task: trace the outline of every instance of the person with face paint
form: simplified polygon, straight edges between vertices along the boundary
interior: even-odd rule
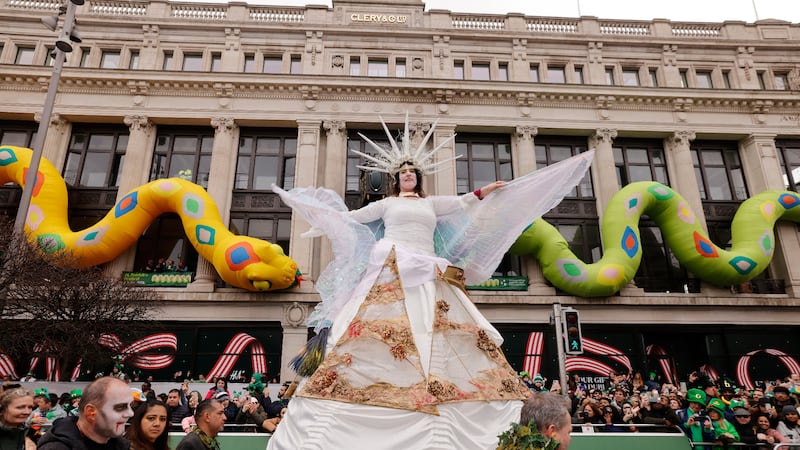
[[[7,450],[24,450],[26,445],[27,420],[33,410],[34,402],[32,392],[20,387],[3,390],[0,394],[0,449]]]
[[[169,450],[168,441],[169,423],[166,405],[159,400],[149,399],[146,402],[139,405],[134,413],[131,423],[124,436],[131,442],[131,450]]]
[[[99,378],[87,386],[79,403],[79,416],[62,418],[55,421],[52,428],[42,436],[37,445],[37,449],[46,450],[128,450],[131,444],[123,436],[126,424],[133,415],[130,405],[133,399],[132,391],[124,381],[108,376]]]

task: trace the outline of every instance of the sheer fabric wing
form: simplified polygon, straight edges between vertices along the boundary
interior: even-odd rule
[[[323,232],[331,241],[333,249],[334,259],[319,276],[316,283],[317,290],[320,294],[321,301],[310,316],[308,325],[315,328],[315,333],[324,328],[330,326],[340,309],[349,299],[349,295],[360,280],[366,268],[370,252],[376,241],[374,232],[370,227],[354,221],[347,213],[347,207],[336,192],[323,188],[296,188],[287,192],[273,185],[272,190],[280,195],[281,199],[313,227]]]
[[[464,269],[467,284],[477,284],[489,278],[499,264],[507,250],[525,229],[535,220],[557,205],[581,180],[590,166],[594,155],[594,149],[538,170],[509,182],[505,187],[496,190],[485,199],[462,211],[439,218],[437,225],[436,245],[439,256],[446,258],[453,264]]]

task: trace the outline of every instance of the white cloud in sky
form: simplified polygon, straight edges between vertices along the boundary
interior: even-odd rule
[[[800,24],[800,0],[671,0],[661,1],[639,0],[447,0],[425,0],[426,9],[445,9],[455,12],[497,14],[516,12],[531,16],[554,16],[563,17],[594,16],[605,19],[619,19],[650,20],[654,18],[661,18],[677,21],[720,22],[727,20],[739,20],[753,23],[757,19],[778,19]],[[249,4],[289,6],[304,6],[308,4],[319,4],[331,7],[331,0],[244,0]],[[193,0],[214,3],[227,3],[221,0]],[[391,4],[393,0],[386,0],[386,4]]]

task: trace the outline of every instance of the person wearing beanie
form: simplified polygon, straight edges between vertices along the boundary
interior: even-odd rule
[[[530,387],[532,391],[537,392],[547,392],[547,390],[544,385],[545,382],[541,374],[536,374],[533,379],[532,384]]]
[[[726,407],[720,398],[712,398],[709,402],[706,408],[706,412],[712,423],[714,430],[714,439],[715,443],[720,444],[712,447],[713,450],[721,450],[732,443],[740,441],[740,437],[735,427],[724,418]]]
[[[758,442],[750,412],[745,406],[744,401],[735,399],[730,402],[729,406],[733,416],[733,420],[731,422],[734,426],[739,434],[740,438],[740,442],[750,445]]]
[[[782,435],[787,438],[790,443],[800,443],[800,426],[798,426],[798,411],[794,405],[785,405],[781,410],[781,414],[782,418],[775,429]]]

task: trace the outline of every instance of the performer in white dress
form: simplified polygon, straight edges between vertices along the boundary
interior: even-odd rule
[[[395,181],[395,195],[349,212],[337,195],[325,189],[274,190],[318,231],[331,237],[335,259],[317,281],[322,300],[309,323],[319,331],[329,331],[326,356],[317,369],[303,383],[289,405],[288,412],[269,441],[268,449],[496,449],[498,435],[519,419],[522,401],[531,394],[501,352],[502,337],[470,301],[464,284],[487,280],[515,238],[536,218],[557,204],[583,177],[592,159],[591,151],[513,182],[495,182],[463,196],[425,196],[421,177],[448,160],[432,163],[433,156],[443,144],[429,152],[424,149],[434,126],[415,152],[409,148],[407,118],[406,132],[400,148],[383,124],[393,148],[385,150],[368,140],[378,151],[378,156],[363,155],[375,164],[363,168],[391,173]]]

